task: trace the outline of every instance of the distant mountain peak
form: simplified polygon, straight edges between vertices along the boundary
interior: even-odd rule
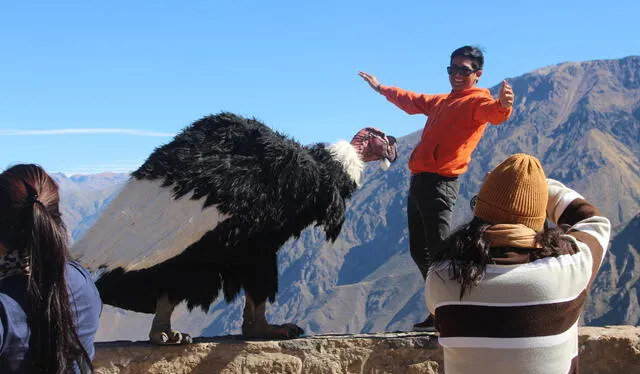
[[[636,64],[640,64],[640,55],[632,55],[617,59],[601,59],[582,61],[568,61],[542,67],[534,70],[529,73],[523,75],[523,76],[532,75],[546,75],[558,71],[569,70],[570,73],[575,69],[586,69],[595,68],[600,69],[606,66]]]
[[[103,172],[99,172],[97,173],[87,173],[85,174],[81,173],[73,174],[69,176],[71,179],[82,178],[99,177],[97,178],[104,177],[110,177],[119,176],[125,174],[129,174],[127,173]]]

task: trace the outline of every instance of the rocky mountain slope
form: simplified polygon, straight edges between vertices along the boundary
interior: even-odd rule
[[[640,325],[640,306],[639,302],[640,292],[640,240],[640,212],[615,236],[611,243],[610,251],[592,287],[589,304],[585,314],[585,322],[590,325],[603,326],[623,323],[633,325]]]

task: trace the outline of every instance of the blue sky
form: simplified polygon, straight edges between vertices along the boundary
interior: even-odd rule
[[[58,1],[1,2],[0,12],[0,168],[20,162],[37,162],[51,172],[79,173],[134,170],[155,148],[171,140],[171,136],[201,116],[225,110],[255,117],[305,144],[350,139],[361,127],[374,126],[399,137],[422,128],[424,116],[408,116],[375,93],[356,74],[361,69],[377,76],[382,83],[431,94],[450,90],[445,70],[451,50],[466,44],[480,45],[485,51],[485,71],[479,86],[488,87],[537,68],[567,61],[616,58],[640,54],[637,24],[640,5],[639,1],[461,1],[450,2],[438,1],[201,1]]]

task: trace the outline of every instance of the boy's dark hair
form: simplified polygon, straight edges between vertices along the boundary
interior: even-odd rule
[[[484,61],[484,57],[482,51],[478,47],[472,46],[464,46],[459,48],[452,52],[450,60],[452,61],[454,57],[466,57],[472,60],[473,62],[472,64],[473,68],[479,70],[483,68]]]

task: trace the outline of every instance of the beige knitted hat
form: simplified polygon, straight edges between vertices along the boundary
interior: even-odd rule
[[[541,231],[545,222],[548,197],[548,188],[544,171],[538,159],[532,156],[524,154],[516,154],[509,157],[488,174],[481,187],[473,215],[493,224],[502,224],[507,223],[522,224],[536,231]]]

